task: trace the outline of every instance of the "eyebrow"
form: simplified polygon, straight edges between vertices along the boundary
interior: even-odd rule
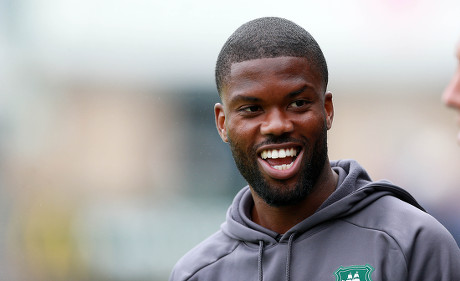
[[[287,95],[288,98],[292,98],[296,97],[304,92],[308,88],[312,88],[307,85],[304,85],[303,87],[298,90],[292,92]]]
[[[247,96],[240,94],[238,95],[237,95],[230,100],[231,103],[240,102],[259,102],[262,100],[259,98],[251,96]]]
[[[247,96],[242,94],[238,94],[230,100],[231,103],[246,102],[255,103],[263,101],[260,98],[252,96]],[[313,89],[312,87],[308,85],[304,85],[299,89],[291,92],[287,94],[286,98],[289,99],[295,98],[296,97],[305,92],[305,90],[309,88]]]

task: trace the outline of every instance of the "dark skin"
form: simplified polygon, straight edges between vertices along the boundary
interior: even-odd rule
[[[325,85],[318,73],[310,69],[308,59],[296,57],[277,57],[252,60],[232,64],[230,74],[223,88],[222,103],[215,104],[215,116],[217,129],[223,141],[228,142],[230,138],[232,143],[243,151],[256,151],[257,167],[263,178],[272,188],[282,192],[288,192],[294,188],[299,179],[300,170],[305,161],[311,154],[312,144],[319,141],[322,131],[331,129],[334,112],[331,92],[325,93]],[[283,206],[273,206],[267,203],[251,188],[254,204],[252,215],[253,222],[279,233],[284,233],[294,226],[314,213],[336,188],[338,176],[331,168],[328,159],[326,159],[310,194],[296,203]],[[262,152],[293,147],[299,152],[289,168],[275,168],[273,163],[267,161],[261,157]],[[291,141],[279,144],[264,144],[266,140],[273,136],[289,136]]]

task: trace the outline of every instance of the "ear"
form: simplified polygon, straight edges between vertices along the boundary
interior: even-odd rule
[[[325,95],[324,106],[326,117],[327,129],[329,130],[332,126],[332,124],[334,116],[334,109],[332,97],[332,93],[330,92],[326,92]]]
[[[214,107],[214,108],[216,127],[220,136],[223,141],[227,143],[228,141],[227,132],[225,124],[225,114],[223,105],[219,103],[216,103]]]

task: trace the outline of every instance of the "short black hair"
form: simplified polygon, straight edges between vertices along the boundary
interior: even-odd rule
[[[322,52],[316,40],[303,28],[293,22],[286,19],[275,17],[263,17],[248,22],[239,27],[227,40],[221,50],[217,59],[215,74],[216,84],[219,95],[222,99],[222,89],[230,73],[231,64],[244,61],[263,58],[271,58],[284,56],[301,57],[307,58],[311,64],[312,68],[319,72],[327,88],[328,78],[328,71],[326,61]]]

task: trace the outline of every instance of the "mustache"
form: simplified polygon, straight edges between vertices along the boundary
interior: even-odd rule
[[[280,136],[271,136],[267,137],[267,139],[262,142],[258,144],[254,147],[254,151],[255,151],[262,146],[275,144],[292,143],[297,143],[303,146],[306,146],[306,142],[303,140],[297,139],[286,135],[282,135]]]

